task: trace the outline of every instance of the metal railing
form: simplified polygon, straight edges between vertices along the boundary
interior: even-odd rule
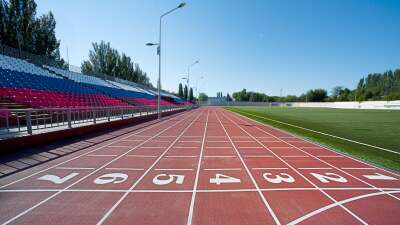
[[[94,124],[126,119],[148,115],[155,114],[157,113],[157,106],[129,106],[127,107],[108,107],[76,108],[53,108],[31,109],[0,109],[0,139],[4,139],[53,131],[78,127],[86,126]],[[162,112],[166,112],[192,108],[187,106],[162,106]]]

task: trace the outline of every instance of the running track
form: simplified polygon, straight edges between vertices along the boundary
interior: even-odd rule
[[[353,159],[276,129],[259,124],[251,120],[220,108],[202,107],[170,118],[92,147],[12,175],[0,180],[0,224],[164,224],[183,225],[188,224],[211,225],[304,224],[400,224],[400,175]]]

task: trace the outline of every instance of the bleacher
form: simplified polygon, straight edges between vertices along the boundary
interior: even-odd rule
[[[146,90],[141,87],[137,87],[119,82],[104,80],[97,77],[82,74],[58,68],[43,65],[41,66],[35,65],[24,60],[2,55],[0,53],[0,98],[14,101],[17,104],[21,104],[31,108],[53,108],[51,107],[64,108],[93,107],[120,106],[138,105],[145,106],[153,106],[157,105],[157,93],[151,90]],[[162,91],[162,95],[161,105],[168,106],[187,104],[192,104],[174,96]]]

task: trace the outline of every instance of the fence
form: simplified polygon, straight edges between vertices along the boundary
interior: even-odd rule
[[[118,120],[122,120],[130,118],[153,114],[157,114],[157,107],[151,106],[133,106],[131,107],[112,107],[90,108],[54,108],[32,109],[0,109],[0,139],[4,139],[21,136],[47,132],[63,129],[67,129],[99,123],[108,122]],[[186,106],[162,106],[162,112],[174,111],[189,108]]]

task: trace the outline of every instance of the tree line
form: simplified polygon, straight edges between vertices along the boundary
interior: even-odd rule
[[[194,89],[190,88],[188,93],[188,88],[186,84],[183,88],[182,82],[181,84],[180,82],[178,88],[178,94],[176,94],[180,97],[185,99],[189,101],[194,101],[195,99],[193,94],[193,90]]]
[[[368,74],[367,77],[361,78],[356,88],[352,90],[339,86],[334,87],[331,92],[331,95],[328,95],[328,91],[324,89],[312,89],[299,96],[293,95],[289,95],[281,97],[279,96],[269,96],[263,93],[248,91],[244,89],[238,92],[234,92],[232,95],[235,101],[255,102],[322,102],[345,101],[354,101],[391,100],[400,100],[400,69],[393,70],[395,71],[389,70],[383,73],[378,73]]]
[[[88,74],[104,74],[137,83],[142,84],[146,86],[153,87],[146,73],[142,71],[138,64],[133,62],[129,56],[124,53],[120,53],[117,49],[112,48],[109,42],[107,43],[102,41],[99,43],[92,43],[93,49],[89,51],[89,59],[82,62],[81,67],[82,72]]]
[[[50,59],[62,62],[62,65],[65,65],[60,56],[60,41],[56,37],[55,31],[56,27],[56,19],[51,11],[46,14],[38,16],[36,12],[37,5],[34,0],[0,0],[0,44],[14,48],[24,52],[28,52],[37,55],[44,56]],[[120,53],[115,49],[111,47],[109,43],[101,42],[92,44],[93,49],[89,51],[89,59],[82,62],[81,69],[83,73],[92,74],[104,74],[112,76],[152,87],[152,85],[146,73],[124,53]]]
[[[60,52],[59,50],[60,42],[56,37],[55,33],[56,23],[53,13],[51,11],[46,14],[38,16],[36,12],[37,5],[34,0],[8,0],[10,1],[0,0],[0,44],[8,46],[37,55],[42,55],[55,60],[60,60]]]

